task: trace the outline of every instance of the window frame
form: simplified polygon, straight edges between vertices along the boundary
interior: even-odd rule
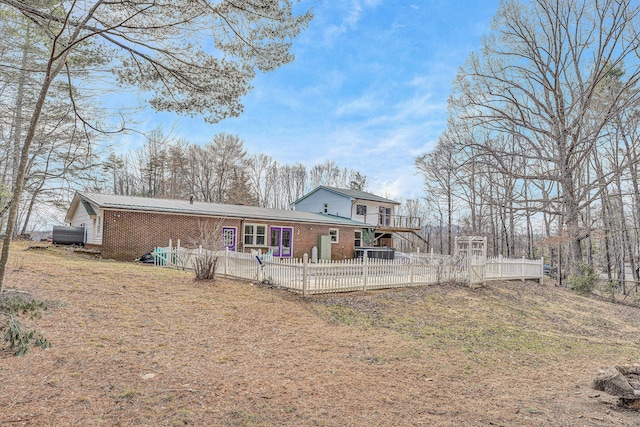
[[[267,247],[268,229],[268,225],[260,223],[245,223],[243,227],[243,245],[246,247]],[[247,227],[253,227],[253,233],[247,233]],[[264,232],[259,234],[257,229],[263,226]],[[257,243],[258,237],[262,237],[263,243]],[[251,237],[251,243],[247,243],[247,237]]]
[[[329,228],[329,233],[330,239],[332,244],[337,243],[339,243],[339,229],[335,228]],[[332,234],[332,232],[335,232],[335,234]],[[335,235],[335,239],[334,241],[334,237]]]
[[[362,247],[362,230],[354,230],[354,247]]]

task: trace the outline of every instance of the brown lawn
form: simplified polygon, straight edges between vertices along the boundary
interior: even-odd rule
[[[530,282],[494,283],[476,291],[458,284],[308,298],[239,281],[221,279],[213,283],[195,282],[189,273],[136,264],[102,260],[65,249],[29,250],[24,243],[14,245],[7,285],[49,302],[50,308],[34,323],[52,343],[51,350],[34,349],[22,358],[0,353],[0,426],[173,426],[184,425],[217,426],[602,426],[640,425],[640,413],[616,407],[616,399],[588,388],[599,367],[638,362],[640,338],[640,310],[577,295],[565,289]]]

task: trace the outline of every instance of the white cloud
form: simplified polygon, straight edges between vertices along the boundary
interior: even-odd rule
[[[371,92],[360,97],[347,102],[340,102],[336,110],[336,116],[351,115],[360,115],[374,112],[378,108],[379,104],[378,97]]]
[[[383,177],[374,177],[369,186],[370,190],[379,195],[388,196],[392,199],[399,200],[405,200],[409,198],[416,198],[423,197],[423,181],[421,176],[409,172],[406,168],[395,170]]]
[[[348,32],[356,29],[363,15],[367,9],[372,9],[378,6],[382,2],[379,0],[353,0],[345,6],[347,6],[346,10],[341,8],[339,13],[344,14],[340,24],[336,24],[328,25],[323,32],[323,42],[326,44],[333,45],[338,37]],[[344,3],[338,2],[333,3],[340,6],[344,5]]]

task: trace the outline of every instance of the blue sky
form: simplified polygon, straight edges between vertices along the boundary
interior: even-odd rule
[[[264,153],[285,164],[300,162],[311,166],[331,159],[341,167],[356,169],[368,176],[368,191],[397,198],[419,197],[423,196],[422,179],[415,174],[413,162],[416,156],[431,150],[446,125],[446,108],[452,82],[459,66],[463,65],[470,52],[480,49],[481,37],[488,32],[500,0],[422,0],[418,1],[388,0],[305,0],[300,7],[313,7],[315,16],[308,28],[294,43],[295,61],[270,73],[259,75],[254,82],[254,90],[244,99],[245,111],[241,117],[228,119],[214,125],[206,124],[203,119],[181,117],[173,114],[148,111],[140,116],[142,130],[156,128],[160,122],[165,132],[201,144],[209,142],[214,134],[224,132],[239,135],[250,154]],[[137,144],[133,136],[130,143]]]

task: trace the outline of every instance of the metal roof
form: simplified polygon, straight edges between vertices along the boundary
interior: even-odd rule
[[[235,218],[241,218],[263,220],[354,226],[359,227],[370,227],[370,225],[350,219],[324,214],[249,206],[202,202],[194,201],[192,205],[189,200],[165,199],[104,194],[96,193],[78,192],[77,196],[82,200],[87,201],[103,209],[115,209],[152,212]]]
[[[322,189],[353,199],[357,199],[392,204],[396,205],[400,205],[400,203],[393,200],[389,199],[370,193],[364,191],[324,186],[320,186],[315,189],[309,193],[292,203],[294,204],[300,202],[319,190]]]

